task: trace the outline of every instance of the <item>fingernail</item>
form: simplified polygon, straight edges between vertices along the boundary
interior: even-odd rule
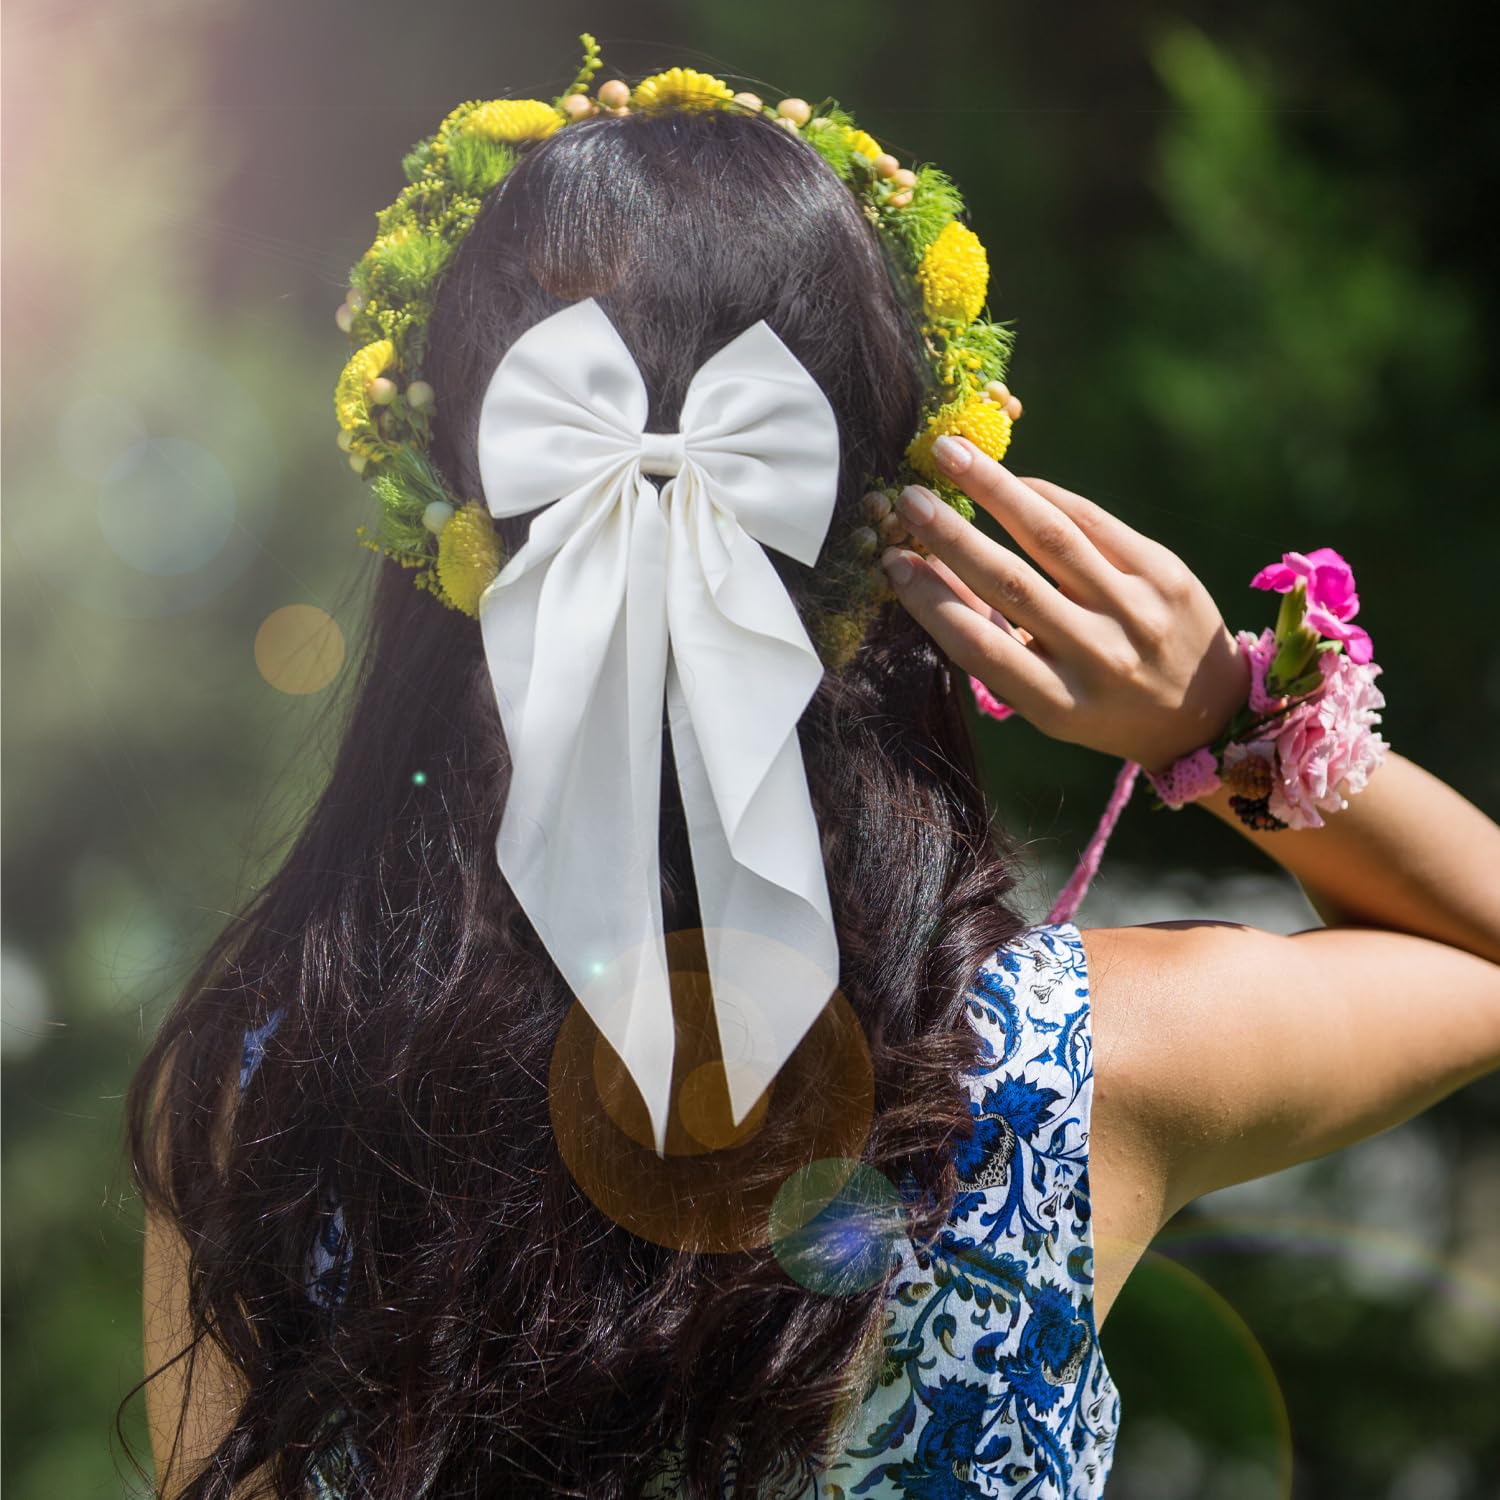
[[[910,554],[892,546],[882,554],[881,560],[889,578],[896,585],[903,585],[910,580],[913,570]]]
[[[972,457],[971,450],[964,443],[953,437],[947,435],[937,438],[932,447],[932,454],[938,465],[951,473],[961,473],[969,467]]]
[[[933,520],[936,514],[936,498],[921,486],[911,485],[904,488],[897,497],[897,507],[906,519],[914,524],[924,525]]]

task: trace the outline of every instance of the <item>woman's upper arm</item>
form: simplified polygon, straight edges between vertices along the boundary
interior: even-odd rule
[[[1227,923],[1181,922],[1084,931],[1093,994],[1095,1074],[1109,1109],[1110,1127],[1131,1137],[1118,1145],[1152,1180],[1143,1186],[1160,1194],[1162,1221],[1202,1194],[1326,1154],[1404,1121],[1500,1064],[1500,966],[1445,944],[1400,933],[1360,928],[1325,928],[1284,936]]]
[[[186,1486],[231,1427],[244,1395],[244,1378],[207,1334],[194,1341],[189,1308],[189,1257],[187,1244],[175,1222],[150,1206],[145,1211],[142,1280],[142,1321],[147,1423],[159,1494],[170,1500]],[[159,1183],[167,1179],[165,1111],[172,1063],[165,1063],[153,1095],[153,1126],[149,1143]],[[253,1481],[239,1491],[248,1496],[257,1493]],[[224,1124],[221,1118],[216,1148],[221,1151]]]
[[[212,1339],[205,1336],[191,1346],[187,1293],[188,1262],[185,1243],[174,1225],[156,1213],[146,1213],[143,1264],[143,1331],[147,1420],[159,1492],[172,1497],[192,1478],[231,1426],[242,1395],[242,1380]]]

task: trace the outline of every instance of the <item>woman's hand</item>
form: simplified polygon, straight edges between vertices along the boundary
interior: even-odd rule
[[[962,438],[941,438],[933,455],[954,483],[991,515],[1036,565],[994,541],[921,486],[909,487],[896,502],[903,519],[928,556],[891,547],[882,558],[896,595],[951,660],[1047,735],[1141,763],[1148,771],[1164,771],[1177,757],[1215,739],[1248,696],[1249,667],[1206,588],[1176,555],[1081,496],[1040,479],[1021,480]]]

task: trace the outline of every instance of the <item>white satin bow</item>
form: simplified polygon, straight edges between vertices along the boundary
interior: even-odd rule
[[[733,1121],[740,1123],[823,1009],[839,980],[839,957],[821,849],[795,726],[822,677],[822,664],[761,542],[812,566],[832,517],[840,457],[835,414],[817,383],[763,320],[746,329],[702,365],[685,392],[678,434],[644,433],[649,395],[628,348],[592,297],[543,319],[514,341],[491,376],[478,422],[478,462],[488,508],[497,518],[546,507],[478,603],[484,647],[514,766],[496,849],[501,869],[562,973],[629,1071],[648,1108],[657,1154],[664,1156],[675,1042],[661,902],[658,847],[663,692],[686,819]],[[658,495],[647,474],[670,474]]]

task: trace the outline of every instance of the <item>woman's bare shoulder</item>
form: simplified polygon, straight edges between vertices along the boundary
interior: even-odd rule
[[[1465,951],[1416,936],[1359,927],[1318,928],[1287,936],[1227,922],[1191,921],[1084,930],[1093,1010],[1096,1108],[1125,1144],[1159,1166],[1165,1215],[1205,1192],[1268,1173],[1348,1145],[1410,1117],[1500,1063],[1500,967]]]
[[[1090,977],[1094,1075],[1090,1163],[1099,1319],[1152,1238],[1179,1209],[1203,1194],[1328,1153],[1402,1122],[1500,1064],[1500,967],[1470,953],[1422,938],[1366,928],[1321,928],[1286,936],[1227,922],[1189,921],[1082,930]]]

